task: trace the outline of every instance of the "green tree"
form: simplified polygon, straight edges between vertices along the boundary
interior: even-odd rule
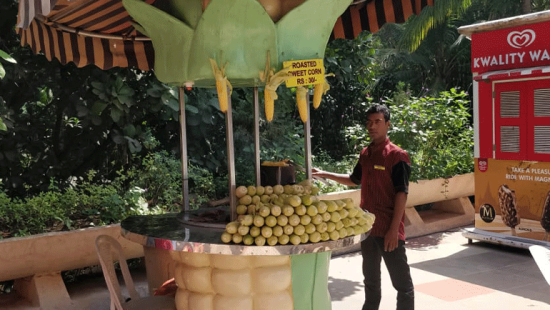
[[[378,50],[377,58],[380,68],[374,93],[377,98],[390,94],[396,87],[399,82],[405,82],[415,94],[437,93],[455,87],[467,90],[471,87],[470,52],[470,40],[462,40],[456,30],[459,20],[449,18],[446,23],[438,25],[429,32],[418,48],[413,53],[402,47],[399,42],[406,31],[407,25],[387,25],[378,34],[384,44],[384,48]]]
[[[405,31],[401,40],[401,44],[412,51],[416,50],[427,36],[429,31],[443,24],[447,23],[448,18],[464,17],[473,16],[477,17],[476,22],[484,20],[491,20],[550,9],[550,1],[546,0],[447,0],[445,1],[435,1],[434,6],[424,8],[418,16],[412,16],[407,22],[408,26]]]
[[[447,23],[449,18],[458,16],[466,11],[472,4],[472,2],[477,0],[447,0],[445,1],[434,1],[434,5],[432,6],[425,7],[420,14],[411,16],[408,21],[400,40],[400,45],[412,51],[416,50],[427,35],[430,30]]]
[[[14,59],[8,54],[2,50],[0,50],[0,58],[7,62],[12,63],[16,63],[15,59]],[[2,114],[0,113],[0,131],[7,131],[7,127],[2,117]],[[0,62],[0,79],[3,79],[5,76],[5,70],[2,64],[2,62]],[[2,110],[4,109],[5,104],[2,97],[0,95],[0,112],[3,112]]]
[[[103,72],[94,66],[76,68],[74,64],[62,65],[56,60],[50,62],[42,55],[34,55],[28,47],[21,47],[19,39],[14,30],[17,13],[17,2],[0,7],[0,50],[7,52],[1,56],[12,55],[18,60],[17,64],[6,63],[4,78],[0,80],[0,118],[9,131],[0,131],[0,178],[11,195],[21,196],[47,190],[51,177],[58,181],[60,187],[66,186],[70,180],[84,176],[91,170],[95,170],[97,182],[112,179],[121,168],[141,165],[141,158],[151,151],[166,150],[177,158],[180,149],[178,116],[179,112],[178,94],[176,90],[160,83],[151,72],[141,72],[131,68],[117,68]],[[222,156],[212,146],[221,142],[215,140],[223,136],[219,124],[223,123],[223,117],[217,106],[215,93],[210,90],[194,90],[186,93],[186,109],[188,116],[188,129],[190,161],[209,167],[217,167]]]
[[[370,100],[370,91],[373,87],[378,70],[375,60],[376,49],[380,44],[370,33],[364,32],[354,40],[336,40],[329,43],[325,56],[325,64],[326,72],[335,73],[334,77],[327,78],[331,88],[317,110],[311,110],[312,119],[311,123],[312,143],[316,154],[324,152],[334,159],[340,159],[344,156],[357,151],[350,150],[346,144],[344,137],[346,127],[355,124],[364,124],[366,108]]]

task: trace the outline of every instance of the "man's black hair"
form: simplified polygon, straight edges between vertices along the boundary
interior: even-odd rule
[[[375,104],[369,108],[366,113],[368,118],[369,114],[382,113],[384,116],[385,122],[386,122],[390,120],[390,112],[389,108],[385,105],[381,104]]]

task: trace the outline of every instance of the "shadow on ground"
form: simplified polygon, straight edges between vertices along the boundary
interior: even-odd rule
[[[340,279],[329,277],[328,281],[328,285],[331,298],[332,301],[340,301],[349,296],[353,295],[358,292],[363,292],[363,283],[355,281],[344,279]]]
[[[499,291],[529,299],[536,300],[550,304],[550,289],[539,269],[528,250],[480,242],[477,242],[467,246],[461,251],[447,257],[411,264],[410,267],[419,269],[447,277],[490,288]]]

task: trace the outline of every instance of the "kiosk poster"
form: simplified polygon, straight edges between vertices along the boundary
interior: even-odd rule
[[[540,162],[509,160],[501,160],[477,158],[475,168],[475,207],[476,211],[475,222],[475,227],[483,230],[526,238],[550,242],[550,162]]]

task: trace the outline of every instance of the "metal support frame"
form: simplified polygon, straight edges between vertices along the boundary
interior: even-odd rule
[[[254,129],[255,145],[255,166],[256,186],[261,186],[260,163],[260,130],[259,125],[260,119],[259,114],[259,103],[258,88],[254,86],[254,121],[255,125]]]
[[[182,174],[182,192],[183,212],[186,213],[189,211],[189,194],[188,171],[187,143],[186,130],[186,117],[185,110],[184,91],[184,87],[179,87],[179,105],[180,111],[179,115],[180,131],[180,144],[181,152]]]
[[[306,97],[307,115],[307,120],[304,124],[304,131],[305,153],[305,162],[306,176],[307,180],[312,178],[312,173],[311,150],[311,144],[310,121],[311,117],[310,114],[310,95],[308,90]]]
[[[227,92],[228,96],[228,105],[225,119],[226,121],[226,133],[227,155],[228,179],[229,187],[230,207],[231,217],[231,221],[236,220],[237,216],[236,210],[237,202],[235,191],[236,187],[235,172],[234,147],[233,131],[232,110],[232,105],[230,92],[229,88]]]

